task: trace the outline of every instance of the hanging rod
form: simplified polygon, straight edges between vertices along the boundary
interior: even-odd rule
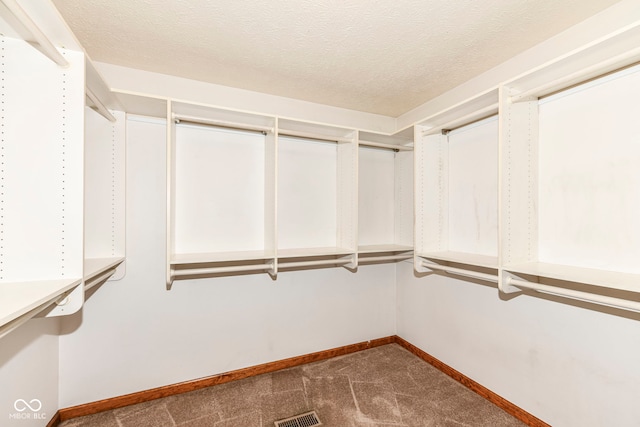
[[[472,278],[477,279],[498,283],[498,276],[490,274],[472,271],[454,267],[439,265],[440,264],[427,263],[421,260],[421,265],[424,267],[429,269],[443,271],[443,272]]]
[[[68,67],[69,63],[23,9],[15,0],[0,0],[0,4],[12,15],[6,20],[21,37],[41,52],[47,57],[61,67]]]
[[[295,131],[291,130],[279,129],[278,132],[279,136],[287,136],[291,137],[311,139],[326,142],[334,142],[339,143],[344,142],[348,143],[354,140],[350,138],[340,137],[335,137],[319,134],[309,132]]]
[[[538,98],[554,92],[558,92],[587,82],[617,71],[639,64],[640,62],[636,60],[633,64],[618,66],[620,64],[636,58],[640,55],[640,48],[638,48],[613,57],[588,67],[579,70],[547,83],[512,96],[509,99],[511,103],[515,103],[527,100],[532,97]]]
[[[370,262],[393,261],[400,261],[410,259],[414,256],[405,254],[403,255],[397,255],[383,256],[371,257],[359,256],[358,261],[360,263]]]
[[[495,115],[498,111],[499,105],[495,103],[458,118],[441,125],[425,130],[422,134],[423,136],[432,135],[439,133],[445,134],[451,131],[487,118]]]
[[[95,106],[94,110],[111,122],[116,122],[116,118],[99,99],[88,87],[85,87],[85,92],[86,96]]]
[[[116,271],[117,266],[113,268],[108,270],[104,272],[85,281],[84,290],[86,291],[90,289],[100,283],[105,281],[111,277]]]
[[[274,132],[274,128],[265,126],[252,125],[240,123],[209,119],[183,115],[173,114],[172,117],[176,124],[183,123],[209,126],[239,130],[257,132],[265,134]]]
[[[173,270],[173,277],[178,278],[178,277],[198,275],[206,275],[227,273],[251,271],[258,271],[272,269],[274,264],[268,264],[263,264],[245,265],[233,266],[189,269],[181,270]]]
[[[278,263],[278,268],[291,268],[313,266],[330,265],[334,265],[347,264],[353,261],[346,259],[330,259],[328,260],[302,261],[290,262],[286,262]]]
[[[359,145],[369,146],[379,148],[390,149],[397,152],[400,151],[412,151],[414,147],[399,145],[389,144],[374,142],[369,141],[359,140]]]
[[[528,289],[544,293],[549,294],[606,306],[640,312],[640,301],[633,301],[586,292],[563,288],[556,287],[539,283],[535,283],[517,279],[507,276],[505,279],[505,285]]]

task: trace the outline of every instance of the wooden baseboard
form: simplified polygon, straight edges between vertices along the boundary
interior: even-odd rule
[[[534,427],[549,427],[551,426],[514,404],[449,366],[400,337],[395,335],[394,342],[403,347],[415,355],[468,388],[486,399],[529,426]]]
[[[392,336],[345,346],[258,365],[208,377],[156,388],[67,408],[60,409],[46,427],[57,427],[62,421],[136,404],[246,378],[348,354],[388,344],[395,343],[403,347],[415,355],[494,404],[531,427],[551,427],[546,423],[495,393],[398,336]]]
[[[52,419],[47,423],[46,427],[58,427],[61,422],[62,422],[60,414],[60,411],[57,411],[54,415]]]
[[[70,419],[157,399],[246,378],[318,361],[348,354],[388,344],[395,343],[395,336],[382,338],[304,355],[267,363],[237,370],[208,377],[138,392],[58,410],[60,422]],[[56,423],[47,427],[57,427]]]

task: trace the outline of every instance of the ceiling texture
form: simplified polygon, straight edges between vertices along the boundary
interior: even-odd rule
[[[53,0],[56,6],[93,60],[160,73],[335,106],[396,117],[439,95],[521,52],[614,4],[615,0],[271,0]]]

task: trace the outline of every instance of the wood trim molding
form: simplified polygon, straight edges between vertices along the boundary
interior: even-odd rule
[[[59,410],[46,427],[57,427],[62,421],[136,404],[246,378],[348,354],[388,344],[395,343],[403,347],[418,357],[486,399],[529,426],[534,427],[551,427],[551,426],[463,374],[398,336],[391,336],[373,340],[294,357],[241,369],[208,377],[160,387],[102,400]]]
[[[58,427],[59,425],[62,421],[60,415],[60,411],[57,411],[52,418],[47,424],[46,427]]]
[[[165,386],[71,407],[58,410],[59,422],[79,417],[136,404],[229,382],[318,361],[348,354],[384,345],[394,343],[395,336],[391,336],[331,349],[267,363],[203,378]],[[47,427],[57,427],[56,423]]]
[[[398,336],[394,336],[394,342],[403,347],[415,355],[476,393],[486,399],[529,426],[534,427],[551,427],[550,425],[541,420],[509,401],[498,395],[492,391],[451,367]]]

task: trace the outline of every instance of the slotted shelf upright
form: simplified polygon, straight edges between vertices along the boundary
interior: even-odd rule
[[[104,282],[115,273],[116,268],[124,259],[124,145],[123,120],[118,121],[102,102],[112,103],[113,99],[107,96],[109,91],[87,56],[81,52],[64,49],[52,51],[44,55],[29,42],[19,39],[0,36],[4,60],[3,75],[4,83],[0,93],[3,105],[0,150],[2,154],[0,205],[0,338],[37,315],[49,317],[73,314],[83,307],[86,289]],[[115,113],[122,119],[123,113]],[[85,107],[85,100],[91,108]]]

